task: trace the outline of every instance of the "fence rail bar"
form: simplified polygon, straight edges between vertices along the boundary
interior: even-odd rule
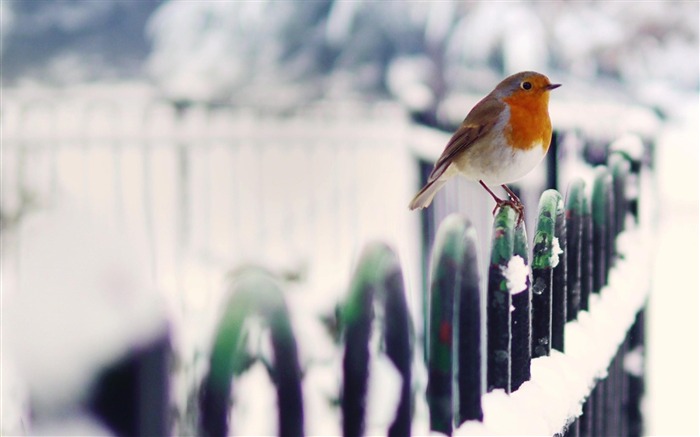
[[[582,203],[582,223],[581,246],[581,289],[580,310],[586,311],[590,310],[589,301],[590,296],[593,291],[593,267],[594,263],[593,250],[593,222],[591,210],[591,202],[587,196],[583,196]]]
[[[530,275],[528,273],[523,290],[512,290],[512,304],[511,325],[512,337],[511,350],[512,354],[511,361],[511,388],[514,392],[526,381],[530,380],[531,375],[532,339],[532,318],[531,307],[532,295]],[[525,227],[522,223],[514,230],[514,255],[522,258],[524,266],[529,269],[529,247]]]
[[[447,217],[441,224],[437,234],[432,256],[428,340],[428,371],[429,377],[426,395],[430,413],[430,429],[450,435],[454,426],[458,426],[466,420],[480,420],[482,416],[481,402],[482,386],[481,322],[482,318],[476,247],[476,232],[467,220],[455,214]]]
[[[567,268],[567,322],[577,319],[579,310],[581,309],[582,279],[582,267],[583,230],[585,213],[584,209],[585,195],[585,184],[582,179],[576,179],[569,185],[566,198],[567,242],[566,258]]]
[[[550,355],[552,344],[552,311],[554,263],[553,253],[554,249],[554,241],[556,230],[556,222],[558,206],[561,201],[561,195],[555,190],[547,190],[540,197],[537,228],[533,243],[533,256],[532,269],[533,275],[532,324],[532,354],[533,358]]]
[[[612,235],[610,231],[614,215],[613,206],[612,178],[608,169],[603,166],[596,167],[596,174],[593,187],[592,200],[593,234],[593,253],[598,255],[593,259],[593,293],[599,293],[603,286],[608,283],[608,275],[609,269],[612,264]]]
[[[514,242],[515,212],[511,207],[500,208],[495,217],[493,228],[492,250],[489,269],[487,301],[487,347],[488,351],[487,360],[487,391],[502,389],[509,394],[511,390],[511,313],[512,299],[508,284],[508,279],[505,273],[514,254]]]
[[[274,360],[271,371],[276,387],[279,406],[278,410],[279,430],[280,435],[291,436],[303,436],[303,405],[301,387],[301,372],[298,361],[296,341],[290,323],[288,311],[281,290],[270,273],[261,268],[249,267],[234,274],[228,301],[217,329],[208,372],[203,381],[199,399],[200,411],[200,430],[202,435],[211,436],[227,436],[229,429],[230,396],[234,376],[241,373],[252,364],[256,357],[251,357],[245,350],[246,322],[251,316],[260,315],[270,330]]]
[[[459,328],[457,340],[453,343],[458,347],[456,367],[458,386],[458,409],[455,424],[457,427],[468,420],[482,420],[483,416],[481,397],[484,392],[484,367],[485,358],[482,353],[482,343],[485,336],[482,328],[485,315],[482,311],[483,296],[480,287],[480,278],[477,249],[477,233],[467,220],[464,233],[464,244],[462,266],[460,277],[460,288],[457,296],[459,301],[457,306],[459,317],[457,324]]]
[[[631,210],[627,191],[628,181],[633,180],[630,176],[631,166],[630,162],[622,154],[614,153],[609,158],[608,162],[613,180],[613,190],[615,202],[615,235],[621,233],[625,228],[625,219],[627,212]]]
[[[564,332],[567,319],[567,253],[568,249],[567,242],[567,223],[564,205],[561,194],[557,192],[558,200],[556,204],[555,217],[555,228],[554,237],[557,243],[553,249],[552,257],[554,257],[553,264],[552,297],[552,348],[564,352]]]
[[[366,426],[366,402],[368,385],[370,353],[369,349],[375,301],[384,306],[383,335],[387,355],[401,374],[402,378],[401,394],[395,418],[389,429],[389,436],[403,436],[411,434],[411,386],[412,336],[401,271],[396,255],[388,246],[382,243],[374,243],[367,246],[362,254],[351,283],[348,298],[342,309],[342,323],[345,348],[343,363],[343,380],[341,400],[341,407],[343,419],[343,435],[348,436],[359,436],[363,434]]]

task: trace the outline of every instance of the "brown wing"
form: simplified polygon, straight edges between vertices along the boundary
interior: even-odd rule
[[[434,168],[428,178],[428,183],[440,177],[453,161],[455,157],[471,147],[474,143],[488,133],[498,121],[499,115],[506,106],[492,95],[488,95],[478,103],[474,107],[468,114],[460,127],[450,139],[443,152],[435,164]]]

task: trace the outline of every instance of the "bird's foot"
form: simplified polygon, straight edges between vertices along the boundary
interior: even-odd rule
[[[496,201],[496,205],[493,210],[492,213],[494,216],[498,210],[504,206],[508,206],[514,209],[517,215],[517,219],[516,226],[520,226],[524,219],[524,205],[517,198],[508,200],[498,199]]]

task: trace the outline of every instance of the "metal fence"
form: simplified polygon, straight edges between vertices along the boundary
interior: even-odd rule
[[[634,177],[630,175],[630,161],[616,154],[607,166],[597,167],[590,196],[585,193],[583,180],[575,180],[569,187],[565,200],[557,190],[548,190],[541,195],[534,243],[530,250],[524,225],[516,226],[515,213],[511,208],[500,209],[495,217],[485,293],[481,291],[477,251],[478,235],[471,223],[460,215],[451,215],[440,225],[432,251],[426,312],[425,364],[429,372],[426,392],[430,429],[449,435],[465,423],[478,434],[498,431],[489,421],[519,421],[512,417],[485,417],[484,398],[497,390],[511,397],[533,379],[533,360],[568,351],[566,330],[584,313],[595,312],[591,301],[601,302],[611,296],[623,294],[633,302],[616,316],[627,320],[622,329],[602,333],[619,339],[614,348],[603,353],[604,373],[584,375],[584,392],[558,387],[570,403],[579,404],[578,412],[565,411],[557,423],[547,425],[551,434],[578,435],[642,435],[643,368],[629,364],[629,360],[642,359],[644,343],[644,308],[648,289],[622,290],[609,286],[611,272],[621,258],[633,255],[617,248],[617,238],[632,221],[627,188]],[[381,331],[385,353],[401,374],[402,392],[387,435],[411,435],[411,405],[419,394],[411,390],[414,353],[420,350],[406,304],[401,266],[392,250],[384,244],[373,244],[363,252],[338,316],[343,353],[341,407],[344,435],[362,435],[366,430],[366,405],[372,326]],[[237,372],[233,363],[249,360],[244,351],[231,351],[233,337],[219,346],[227,353],[213,353],[210,369],[220,369],[217,359],[228,363],[225,378],[211,373],[205,380],[200,406],[206,418],[214,410],[218,418],[200,423],[205,431],[210,423],[226,424],[229,382]],[[279,435],[301,435],[302,409],[299,399],[285,421],[280,417]],[[286,361],[285,372],[270,373],[298,381],[297,363]],[[531,383],[526,394],[536,409],[556,409],[555,405],[539,404]],[[275,358],[296,344],[287,330],[287,345],[276,344]],[[268,289],[263,275],[242,294]],[[219,400],[212,402],[210,393],[220,392],[216,380],[227,381]],[[240,306],[231,305],[230,318],[243,317]],[[226,435],[228,425],[221,425],[207,435]],[[271,311],[281,299],[280,291],[269,303]],[[223,318],[220,333],[229,328],[228,318]],[[591,344],[587,353],[596,354],[595,347],[604,345]],[[376,316],[382,319],[378,326],[371,323]],[[286,385],[276,378],[278,391]],[[280,392],[280,405],[287,405]],[[269,317],[270,324],[281,318]]]
[[[648,164],[633,156],[613,153],[589,180],[569,183],[565,198],[554,189],[543,192],[538,208],[528,207],[527,226],[515,226],[513,211],[502,208],[492,222],[488,198],[476,195],[469,184],[456,181],[447,185],[421,219],[405,207],[430,164],[423,143],[426,135],[445,136],[414,127],[391,105],[367,109],[317,107],[290,117],[269,116],[220,108],[175,108],[153,103],[137,109],[101,101],[80,107],[86,117],[70,118],[74,110],[38,102],[13,102],[3,107],[3,219],[19,217],[7,253],[10,272],[2,281],[12,286],[12,265],[21,264],[22,211],[70,196],[88,210],[97,210],[145,242],[150,251],[151,271],[171,307],[172,333],[138,350],[101,374],[89,408],[120,435],[225,435],[236,425],[229,420],[236,380],[256,362],[263,362],[279,397],[277,417],[280,436],[309,433],[306,407],[310,393],[303,390],[309,363],[302,362],[300,349],[314,349],[295,333],[294,318],[309,316],[327,329],[342,357],[340,389],[328,408],[337,410],[344,435],[360,435],[366,431],[369,364],[376,358],[371,339],[379,330],[381,349],[401,375],[396,414],[387,428],[388,435],[409,435],[421,419],[433,430],[449,434],[460,426],[493,431],[494,416],[488,407],[491,393],[531,393],[531,360],[568,351],[566,331],[582,311],[594,313],[588,302],[616,292],[605,287],[618,260],[631,254],[616,250],[616,237],[639,215],[640,179]],[[567,412],[545,428],[570,435],[640,435],[641,427],[640,403],[644,372],[625,363],[643,350],[643,303],[646,290],[640,290],[641,304],[626,307],[637,319],[623,330],[624,343],[609,352],[607,373],[582,376],[594,380],[579,396],[580,414]],[[546,188],[557,188],[561,141],[555,143],[547,169],[518,189],[527,206]],[[294,314],[286,288],[307,288],[305,298],[321,300],[326,313]],[[271,356],[256,355],[247,345],[251,323],[270,331]],[[207,326],[204,343],[182,334],[200,323]],[[522,289],[514,289],[515,257],[526,271]],[[268,267],[242,269],[228,282],[230,268],[250,262]],[[182,364],[173,372],[171,350]],[[420,418],[419,403],[427,404],[427,417]],[[383,241],[363,248],[364,242],[378,238]],[[462,211],[464,216],[448,216],[449,211]]]

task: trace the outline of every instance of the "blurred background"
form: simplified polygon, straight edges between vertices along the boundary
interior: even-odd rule
[[[408,211],[407,204],[422,182],[418,160],[434,160],[470,108],[505,76],[523,70],[538,70],[564,86],[552,93],[550,112],[555,129],[567,138],[609,141],[631,133],[654,145],[658,250],[648,324],[647,432],[652,435],[698,435],[698,383],[698,92],[700,88],[699,2],[360,2],[44,0],[40,1],[0,1],[2,170],[2,365],[2,435],[23,435],[43,429],[96,434],[101,425],[88,418],[66,423],[66,418],[86,395],[97,368],[169,329],[174,347],[174,427],[183,433],[194,385],[205,369],[212,331],[225,293],[227,272],[250,262],[264,265],[289,284],[294,328],[312,341],[299,343],[302,366],[331,360],[332,339],[321,322],[344,297],[353,267],[365,243],[379,238],[395,248],[404,266],[410,307],[417,321],[421,316],[424,259],[420,213]],[[467,196],[463,202],[485,248],[490,238],[490,199],[473,184],[455,182]],[[520,186],[533,213],[545,174],[536,170]],[[578,174],[573,166],[560,177],[560,186]],[[248,433],[263,433],[251,412]],[[320,391],[332,389],[333,380],[316,382]],[[86,271],[80,281],[64,272]],[[55,374],[73,375],[56,383]]]

